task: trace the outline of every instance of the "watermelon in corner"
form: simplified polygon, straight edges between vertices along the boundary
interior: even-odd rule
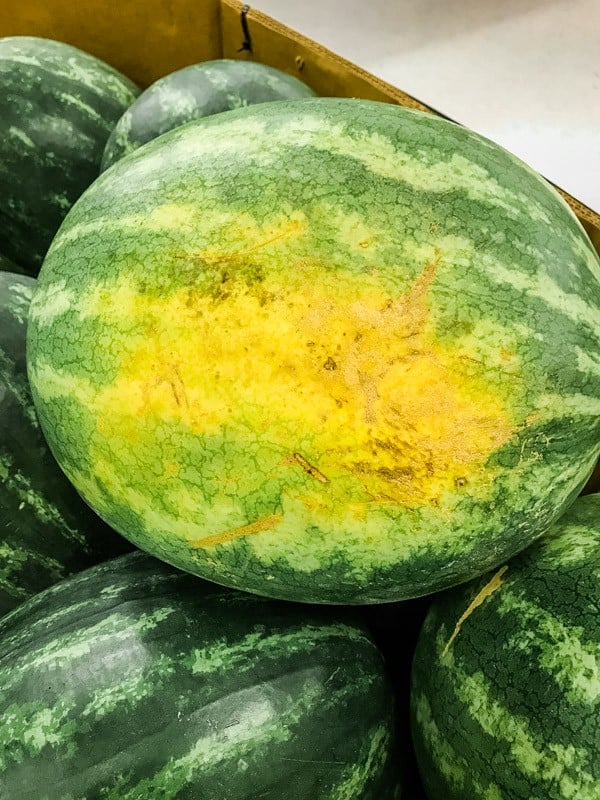
[[[226,591],[137,553],[99,565],[45,591],[0,621],[0,797],[10,800],[176,800],[398,800],[400,791],[394,736],[393,698],[380,654],[365,629],[346,616],[269,601],[251,595]]]
[[[0,240],[5,255],[31,275],[36,275],[52,238],[72,204],[98,175],[105,144],[116,122],[139,93],[137,87],[126,77],[102,61],[67,44],[42,38],[18,36],[0,39],[0,211]]]
[[[116,125],[107,141],[102,160],[102,171],[137,148],[168,131],[194,120],[240,107],[272,101],[294,100],[314,96],[314,91],[301,81],[276,69],[263,64],[242,60],[218,59],[188,66],[162,77],[145,90],[125,112]]]
[[[56,458],[87,502],[136,545],[185,570],[225,585],[284,599],[330,603],[374,603],[424,595],[467,580],[498,565],[542,535],[578,494],[600,454],[600,262],[580,224],[554,189],[516,158],[477,134],[430,115],[376,102],[320,98],[258,105],[205,118],[163,135],[104,172],[70,212],[47,254],[31,309],[28,336],[28,368],[39,418]],[[94,252],[94,271],[80,269],[89,252]]]
[[[108,558],[128,551],[132,546],[102,522],[83,501],[59,468],[46,443],[37,419],[26,374],[25,353],[27,315],[36,280],[26,276],[0,272],[0,617],[30,597],[67,576]]]
[[[581,497],[542,539],[518,557],[477,581],[436,597],[423,627],[414,659],[412,685],[412,729],[421,775],[430,800],[597,800],[600,791],[600,494]]]

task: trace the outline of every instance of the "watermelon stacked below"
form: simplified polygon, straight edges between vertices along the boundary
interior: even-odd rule
[[[149,141],[170,130],[197,119],[240,107],[272,101],[294,100],[314,96],[314,91],[301,81],[274,68],[254,62],[219,59],[189,66],[161,78],[144,91],[123,115],[109,137],[102,159],[102,170],[106,169],[121,158]]]
[[[600,454],[600,261],[582,227],[557,193],[518,159],[478,135],[436,117],[387,104],[326,97],[261,104],[204,118],[162,135],[104,172],[75,205],[54,240],[39,277],[28,329],[28,370],[41,425],[61,466],[85,499],[110,524],[141,548],[201,577],[263,595],[308,602],[373,603],[420,596],[481,575],[539,538],[578,494]],[[94,253],[93,272],[80,267]]]
[[[25,352],[27,316],[35,280],[29,277],[0,272],[0,616],[29,597],[75,571],[81,570],[103,559],[130,550],[130,545],[102,522],[81,499],[60,469],[48,448],[38,423],[26,375]]]
[[[430,800],[598,800],[600,793],[600,495],[590,495],[579,499],[546,537],[493,574],[436,598],[424,625],[415,656],[412,689],[413,733],[422,776]]]
[[[34,786],[36,800],[192,800],[395,800],[399,795],[393,727],[392,697],[380,653],[365,630],[348,619],[224,590],[175,570],[141,553],[106,562],[47,590],[0,621],[0,796],[16,800],[30,800]]]
[[[108,137],[117,121],[140,92],[132,82],[110,66],[90,55],[61,42],[31,37],[8,37],[0,40],[0,214],[0,240],[4,254],[32,275],[37,273],[51,240],[71,205],[98,175],[102,154]]]

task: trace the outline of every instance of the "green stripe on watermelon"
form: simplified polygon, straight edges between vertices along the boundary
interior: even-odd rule
[[[102,160],[102,171],[146,143],[168,131],[193,120],[245,106],[272,101],[294,100],[314,96],[314,91],[298,79],[266,65],[252,62],[221,59],[188,66],[161,78],[145,90],[121,117],[107,141]]]
[[[326,98],[264,105],[218,114],[166,134],[102,175],[70,213],[49,251],[31,311],[28,366],[41,421],[58,461],[89,503],[137,545],[184,569],[227,585],[292,600],[363,603],[397,600],[438,590],[490,569],[538,538],[578,494],[600,453],[600,262],[577,220],[555,192],[519,160],[473,133],[434,117],[384,104]],[[81,275],[80,260],[94,251],[94,270]],[[64,438],[63,430],[78,431],[79,443]]]
[[[8,37],[0,40],[0,182],[3,188],[0,200],[0,238],[5,254],[32,275],[36,275],[48,247],[62,220],[73,203],[98,174],[104,146],[116,122],[140,92],[132,82],[104,62],[67,44],[34,37]]]
[[[412,687],[413,734],[423,780],[430,800],[592,800],[600,796],[600,622],[598,611],[598,587],[600,579],[600,494],[580,498],[543,538],[496,573],[436,598],[424,625],[414,659]]]
[[[200,796],[208,800],[239,800],[260,797],[272,800],[395,800],[399,795],[393,744],[392,698],[380,654],[367,632],[347,618],[274,603],[253,596],[224,591],[137,553],[97,566],[47,590],[0,621],[0,793],[14,800],[30,799],[34,787],[36,800],[140,800],[176,800]]]
[[[46,443],[37,419],[26,374],[25,351],[27,316],[36,280],[29,277],[0,272],[0,615],[5,614],[20,602],[73,572],[84,569],[99,561],[130,549],[128,543],[102,523],[77,494],[55,461]]]

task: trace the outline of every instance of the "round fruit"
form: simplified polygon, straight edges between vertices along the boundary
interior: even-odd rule
[[[48,252],[30,314],[28,367],[40,420],[59,462],[85,499],[116,529],[148,551],[189,572],[249,591],[302,601],[362,603],[395,600],[432,592],[483,573],[539,537],[580,491],[600,452],[600,263],[577,220],[557,194],[522,163],[485,139],[436,117],[381,103],[323,98],[253,106],[200,120],[158,138],[102,175],[73,209]]]
[[[98,175],[102,154],[108,137],[117,121],[139,92],[131,81],[102,61],[67,44],[34,37],[10,37],[0,39],[0,222],[0,240],[4,254],[33,275],[37,273],[51,240],[71,205]]]
[[[278,100],[292,100],[314,96],[313,90],[297,79],[269,66],[252,62],[221,59],[188,66],[161,78],[144,91],[123,115],[109,137],[102,160],[102,170],[106,169],[122,157],[167,131],[196,119],[244,106]]]
[[[51,588],[0,621],[0,796],[14,800],[35,800],[189,800],[196,797],[205,800],[395,800],[399,794],[394,743],[393,700],[380,654],[365,630],[348,619],[224,590],[167,567],[146,555],[134,554],[100,565]]]
[[[101,522],[78,495],[55,461],[46,443],[37,419],[26,374],[25,351],[27,316],[35,281],[29,277],[0,272],[0,617],[32,595],[72,573],[131,549],[129,543]]]
[[[593,800],[600,794],[600,494],[579,499],[545,537],[515,559],[479,581],[436,598],[425,621],[415,655],[412,693],[413,733],[421,774],[430,800]]]

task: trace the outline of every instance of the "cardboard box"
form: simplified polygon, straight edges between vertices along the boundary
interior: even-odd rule
[[[260,12],[236,0],[148,0],[144,3],[115,3],[108,0],[89,0],[77,5],[69,0],[5,0],[0,6],[0,36],[29,35],[52,38],[72,44],[103,59],[122,71],[141,86],[146,86],[165,74],[192,63],[217,58],[236,58],[262,62],[298,77],[314,88],[319,95],[353,97],[390,102],[432,113],[439,113],[409,95]],[[559,188],[562,195],[581,221],[596,249],[600,254],[600,215]],[[600,490],[600,465],[585,490]]]

